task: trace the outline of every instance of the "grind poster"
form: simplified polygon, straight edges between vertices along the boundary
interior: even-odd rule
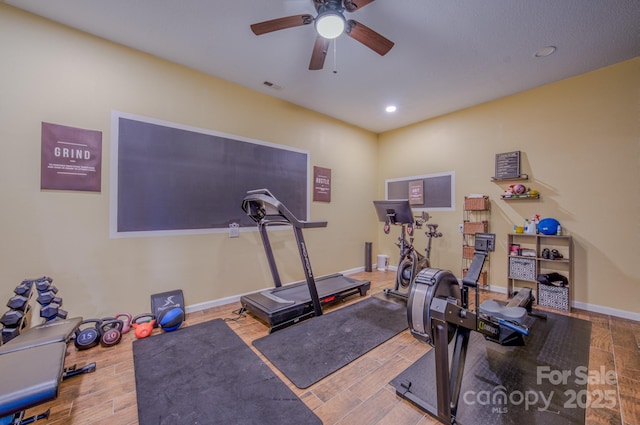
[[[101,167],[102,131],[88,130],[42,122],[41,151],[41,189],[90,191],[101,192]]]

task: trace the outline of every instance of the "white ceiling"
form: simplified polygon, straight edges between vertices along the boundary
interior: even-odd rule
[[[345,13],[347,19],[355,19],[395,42],[393,49],[385,56],[380,56],[346,35],[337,38],[336,60],[331,45],[323,71],[308,71],[315,34],[312,24],[257,36],[250,31],[250,24],[291,15],[307,13],[316,14],[311,0],[3,0],[8,4],[118,43],[132,47],[339,119],[377,133],[400,127],[617,63],[640,55],[640,0],[377,0],[353,13]],[[534,58],[534,52],[546,46],[557,46],[557,52],[545,58]],[[395,104],[399,109],[391,115],[383,111],[387,104]],[[263,81],[271,82],[281,88],[267,88]]]

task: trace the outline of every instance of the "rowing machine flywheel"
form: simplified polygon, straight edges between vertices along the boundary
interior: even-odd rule
[[[431,317],[430,309],[432,300],[435,298],[447,299],[451,302],[461,304],[461,293],[460,286],[457,279],[450,271],[446,270],[431,268],[425,268],[419,272],[411,286],[407,306],[407,312],[409,327],[412,334],[416,339],[433,345]],[[452,340],[457,330],[457,326],[449,324],[448,329],[448,342]]]

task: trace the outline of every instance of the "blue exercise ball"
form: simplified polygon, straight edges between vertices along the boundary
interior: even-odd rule
[[[184,311],[179,307],[174,307],[165,310],[161,312],[158,319],[158,323],[162,330],[166,332],[176,331],[182,324],[184,320]]]
[[[538,231],[543,234],[548,235],[556,235],[560,224],[555,218],[543,218],[538,224]]]

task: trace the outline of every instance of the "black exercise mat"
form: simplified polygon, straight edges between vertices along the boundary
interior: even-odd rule
[[[253,342],[254,346],[260,351],[288,378],[299,388],[306,388],[341,368],[407,328],[406,306],[374,297],[371,297],[335,311],[330,312],[276,332]]]
[[[229,327],[220,318],[212,321],[186,327],[176,331],[138,340],[133,343],[139,425],[181,425],[206,424],[279,425],[322,424],[320,420]]]
[[[457,420],[462,424],[516,424],[520,425],[533,424],[555,425],[564,424],[583,424],[585,420],[586,377],[588,372],[591,322],[548,312],[548,320],[536,319],[524,347],[504,347],[486,340],[477,332],[471,332],[459,401]],[[411,381],[411,392],[436,408],[435,350],[432,349],[415,363],[391,381],[391,385],[402,392],[401,383]],[[569,374],[566,379],[559,378],[563,374]],[[453,341],[450,345],[450,352],[453,346]]]

